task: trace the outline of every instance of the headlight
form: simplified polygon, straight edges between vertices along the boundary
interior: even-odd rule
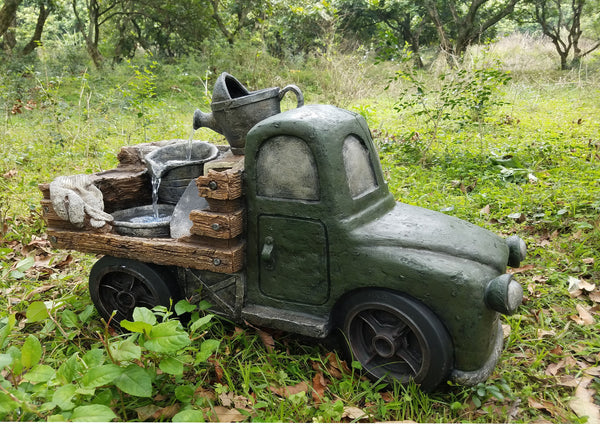
[[[508,266],[513,267],[519,267],[521,261],[524,260],[527,252],[527,248],[525,243],[519,236],[514,235],[506,238],[506,243],[509,247],[509,251]]]
[[[514,313],[522,302],[523,294],[523,290],[520,284],[512,278],[512,274],[503,274],[489,282],[486,288],[485,295],[485,302],[488,307],[501,313],[509,315]]]

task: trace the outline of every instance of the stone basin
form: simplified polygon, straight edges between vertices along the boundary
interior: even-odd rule
[[[121,235],[139,237],[170,237],[170,223],[174,208],[174,206],[169,204],[161,204],[157,205],[159,217],[159,220],[154,219],[154,210],[153,205],[149,205],[139,206],[123,210],[116,211],[112,213],[114,220],[112,224],[115,231]]]

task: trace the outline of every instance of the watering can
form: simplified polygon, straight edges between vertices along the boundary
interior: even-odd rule
[[[239,155],[244,153],[245,142],[248,131],[256,124],[266,118],[281,112],[280,103],[283,97],[288,91],[292,91],[297,97],[297,107],[303,106],[304,100],[301,90],[296,85],[288,85],[282,89],[275,87],[254,91],[250,91],[231,75],[225,72],[218,77],[214,87],[211,105],[212,113],[205,113],[199,110],[195,111],[193,119],[193,128],[207,127],[225,136],[231,147],[232,153]]]

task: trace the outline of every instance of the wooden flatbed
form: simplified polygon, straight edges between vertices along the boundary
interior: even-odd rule
[[[38,186],[44,195],[41,202],[49,239],[56,248],[76,250],[87,253],[107,255],[163,265],[168,265],[222,273],[234,273],[242,270],[245,262],[245,242],[243,237],[245,214],[242,189],[241,168],[244,156],[225,155],[205,164],[205,174],[196,179],[200,196],[207,198],[209,206],[206,210],[194,210],[189,214],[192,224],[191,235],[177,239],[169,238],[148,238],[119,235],[109,223],[98,229],[91,226],[87,218],[82,229],[58,217],[53,207],[48,183]],[[103,192],[104,208],[107,213],[151,203],[151,183],[146,167],[141,159],[148,145],[123,147],[119,155],[119,166],[115,169],[90,175],[94,184]]]

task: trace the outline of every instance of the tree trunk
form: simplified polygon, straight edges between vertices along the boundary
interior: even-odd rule
[[[101,69],[104,61],[104,58],[98,49],[100,22],[99,24],[100,13],[99,11],[100,7],[97,0],[90,1],[88,7],[88,17],[89,21],[87,27],[87,32],[77,10],[77,0],[73,0],[72,5],[77,24],[78,29],[84,38],[86,46],[86,50],[93,62],[96,69]]]
[[[5,32],[3,38],[2,48],[9,53],[12,52],[17,43],[14,29],[17,24],[16,16],[14,16],[13,21],[9,28]]]
[[[20,4],[23,0],[5,0],[3,6],[0,10],[0,37],[4,35],[6,31],[10,28],[13,23],[16,16],[17,9]]]
[[[46,8],[44,4],[40,4],[40,9],[34,33],[27,45],[23,48],[22,53],[23,56],[30,54],[37,47],[42,44],[41,39],[45,23],[47,19],[51,12],[51,7]]]

